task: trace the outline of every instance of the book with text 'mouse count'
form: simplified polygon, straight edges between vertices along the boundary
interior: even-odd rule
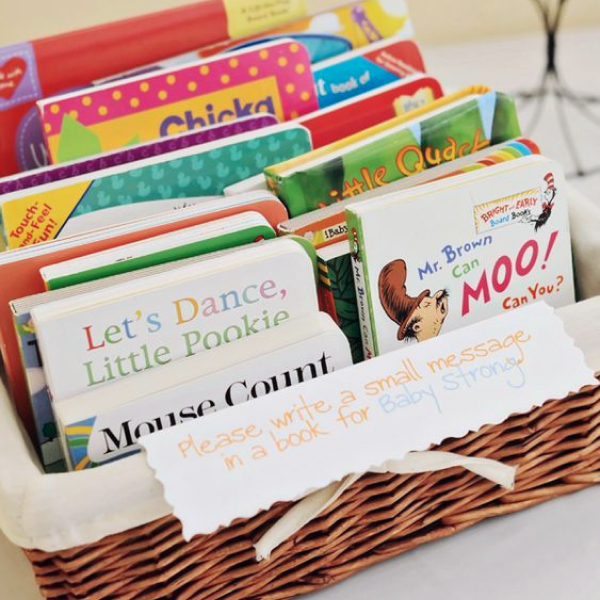
[[[346,337],[325,313],[315,313],[280,325],[277,329],[265,330],[255,336],[234,342],[232,347],[223,347],[212,350],[208,361],[201,355],[190,356],[166,365],[159,370],[147,370],[133,378],[123,379],[108,386],[87,392],[56,404],[56,411],[71,469],[78,470],[95,466],[138,451],[137,439],[142,436],[243,403],[259,401],[262,396],[333,372],[352,364]]]

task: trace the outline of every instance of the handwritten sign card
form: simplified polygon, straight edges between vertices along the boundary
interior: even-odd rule
[[[209,533],[237,518],[249,517],[279,501],[295,500],[351,473],[361,473],[390,459],[402,458],[407,452],[424,450],[448,437],[460,437],[487,424],[501,422],[514,413],[524,413],[551,398],[561,398],[595,381],[592,371],[585,364],[582,353],[565,333],[562,322],[546,304],[535,304],[314,380],[141,439],[149,463],[164,486],[166,499],[183,525],[184,538]]]

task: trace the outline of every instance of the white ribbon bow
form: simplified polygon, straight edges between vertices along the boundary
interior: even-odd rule
[[[516,468],[491,459],[463,456],[448,452],[436,451],[410,452],[401,460],[388,460],[382,466],[370,468],[370,472],[381,473],[411,474],[438,471],[454,467],[462,467],[507,489],[513,489],[516,475]],[[335,482],[322,489],[308,495],[298,502],[266,532],[254,546],[257,560],[269,559],[273,550],[292,536],[339,498],[341,494],[359,479],[363,474],[353,474],[346,477],[340,482]]]

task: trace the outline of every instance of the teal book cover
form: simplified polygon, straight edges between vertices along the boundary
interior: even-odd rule
[[[52,184],[31,190],[13,199],[7,195],[0,207],[5,238],[9,248],[17,248],[81,232],[81,225],[76,224],[79,217],[84,219],[86,231],[105,226],[106,210],[110,208],[112,223],[127,221],[156,212],[163,212],[196,202],[201,197],[221,195],[225,187],[261,173],[268,165],[287,160],[312,150],[310,134],[304,127],[297,125],[286,125],[265,129],[185,151],[181,155],[167,159],[155,158],[136,168],[118,168],[111,174],[95,173],[59,184]]]

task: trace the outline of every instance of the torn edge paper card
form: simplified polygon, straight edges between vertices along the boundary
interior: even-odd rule
[[[558,399],[597,383],[582,354],[565,332],[562,322],[547,305],[540,302],[320,378],[141,439],[149,464],[164,487],[165,497],[182,525],[186,541],[198,534],[208,534],[238,518],[250,517],[280,501],[294,501],[350,474],[366,472],[390,460],[401,459],[410,451],[421,451],[450,437],[461,437],[488,424],[500,423],[514,413],[525,413],[549,399]]]

